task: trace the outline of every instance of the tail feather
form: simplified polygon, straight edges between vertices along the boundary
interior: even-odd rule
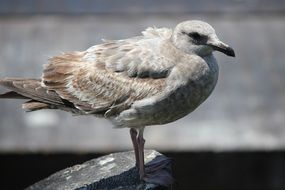
[[[8,78],[0,80],[0,86],[4,86],[6,88],[10,90],[11,91],[5,92],[7,93],[0,94],[0,98],[23,99],[27,99],[31,100],[25,103],[24,103],[22,107],[30,111],[33,111],[41,109],[53,109],[57,107],[68,106],[65,104],[66,100],[63,100],[56,92],[48,90],[44,87],[41,85],[41,81],[37,79],[29,79],[11,78]],[[71,106],[69,105],[68,105],[69,108]]]
[[[44,109],[51,109],[56,108],[51,105],[44,103],[31,100],[32,101],[25,102],[27,103],[22,104],[22,108],[28,111],[34,111]]]
[[[17,93],[13,91],[8,91],[8,92],[1,94],[0,93],[0,98],[5,99],[3,98],[12,99],[28,99],[28,98]]]
[[[37,79],[24,79],[6,78],[8,79],[0,80],[0,84],[15,93],[13,93],[8,94],[6,92],[4,96],[13,95],[18,94],[22,96],[26,97],[29,99],[45,102],[45,103],[58,104],[58,105],[63,104],[63,102],[59,95],[52,91],[49,91],[45,88],[41,86],[41,81]]]

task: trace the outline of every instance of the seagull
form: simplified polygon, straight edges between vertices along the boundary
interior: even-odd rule
[[[197,20],[180,22],[174,29],[150,27],[143,31],[142,35],[120,40],[105,40],[100,44],[91,47],[85,51],[79,51],[66,53],[50,58],[48,63],[44,65],[43,73],[41,79],[7,78],[0,80],[0,84],[10,90],[0,96],[0,98],[28,99],[21,107],[28,111],[33,111],[45,109],[57,109],[73,113],[75,115],[91,115],[108,119],[118,128],[129,128],[140,179],[147,182],[153,177],[146,171],[144,163],[144,147],[145,141],[143,134],[146,126],[166,124],[177,120],[185,116],[194,110],[209,97],[217,82],[219,68],[213,52],[218,51],[230,56],[235,57],[234,51],[231,47],[219,40],[212,26],[205,22]],[[160,162],[153,166],[153,171],[159,168]]]

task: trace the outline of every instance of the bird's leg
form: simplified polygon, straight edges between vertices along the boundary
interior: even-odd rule
[[[139,129],[139,133],[137,139],[138,145],[139,161],[139,170],[140,180],[143,180],[145,176],[145,172],[144,157],[144,147],[145,141],[143,137],[144,127]]]
[[[132,128],[130,130],[130,134],[134,150],[136,162],[136,167],[140,168],[139,167],[139,159],[138,144],[138,140],[137,142],[138,137],[138,133],[136,129]]]
[[[156,157],[145,166],[144,159],[144,150],[145,140],[143,137],[144,127],[137,130],[137,129],[130,128],[130,133],[132,141],[134,147],[136,162],[136,167],[138,167],[140,180],[148,183],[157,184],[164,186],[168,186],[172,184],[174,181],[171,174],[171,159],[161,155]]]

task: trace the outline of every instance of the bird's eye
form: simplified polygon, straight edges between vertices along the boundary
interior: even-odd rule
[[[190,32],[192,33],[188,33],[188,36],[196,40],[198,40],[202,37],[199,33],[195,32]]]

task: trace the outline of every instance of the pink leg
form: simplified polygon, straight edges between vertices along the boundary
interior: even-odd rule
[[[130,130],[130,134],[134,150],[136,162],[136,167],[139,167],[139,155],[138,148],[138,144],[137,137],[138,139],[138,134],[136,129],[131,128]]]
[[[138,137],[137,139],[138,145],[139,161],[139,168],[140,180],[143,180],[145,176],[145,172],[144,157],[144,147],[145,141],[143,137],[144,128],[140,128],[139,131]]]
[[[140,180],[143,181],[150,183],[157,184],[168,187],[169,185],[173,184],[174,180],[171,174],[171,159],[168,158],[164,156],[158,156],[153,160],[148,163],[146,167],[145,168],[144,155],[144,150],[145,140],[143,137],[144,127],[137,130],[138,129],[130,129],[130,133],[134,149],[136,161],[136,167],[138,167],[139,171]]]

